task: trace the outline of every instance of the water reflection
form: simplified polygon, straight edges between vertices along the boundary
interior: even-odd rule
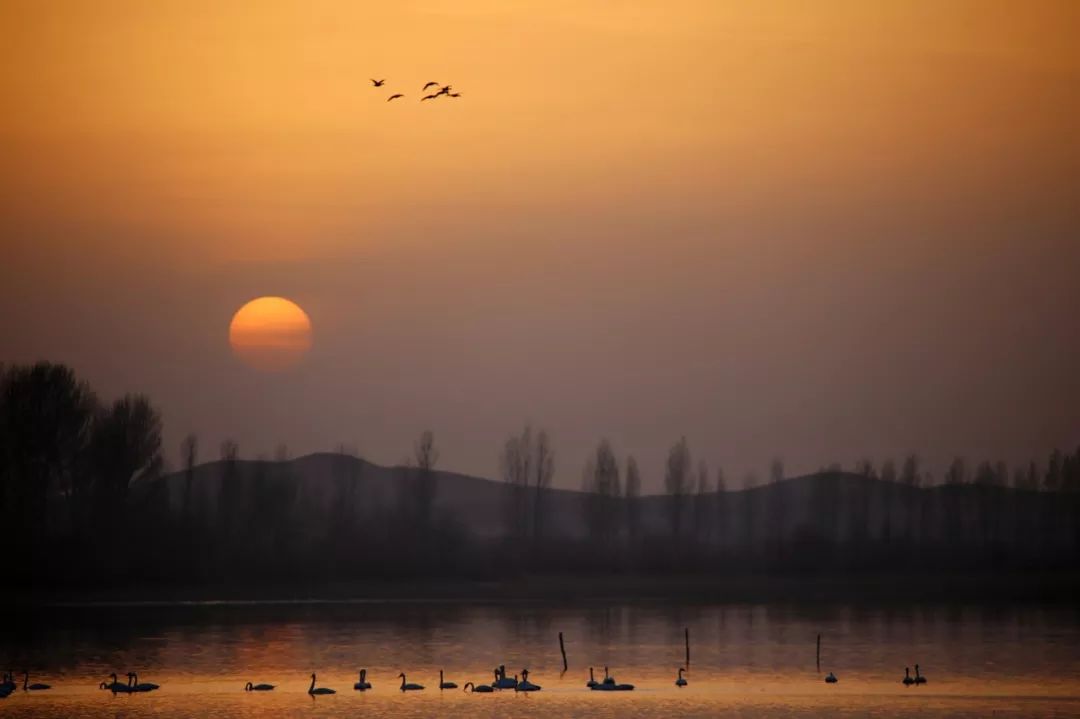
[[[286,604],[219,604],[52,608],[10,626],[0,640],[0,660],[57,688],[41,695],[14,694],[0,705],[11,716],[326,716],[342,716],[371,711],[393,716],[700,716],[894,716],[916,713],[959,716],[1080,715],[1073,679],[1080,669],[1080,624],[1076,610],[1058,607],[993,607],[859,608],[812,605],[685,606],[647,603],[575,606],[542,604],[329,602]],[[505,663],[511,675],[528,666],[531,679],[545,688],[539,695],[475,695],[435,689],[440,667],[459,684],[490,681],[492,668]],[[95,688],[108,673],[132,670],[164,687],[153,695],[113,696]],[[610,666],[620,680],[638,685],[637,692],[616,696],[588,692],[584,686],[589,666]],[[684,690],[672,684],[684,658],[683,627],[691,628],[692,660]],[[931,683],[913,690],[900,684],[904,668],[917,662]],[[336,697],[307,697],[310,672],[318,671],[320,685],[338,689]],[[429,689],[403,697],[396,689],[401,670]],[[275,683],[276,691],[252,696],[241,691],[246,681]],[[357,670],[367,668],[373,692],[352,692]],[[564,632],[571,671],[562,676],[557,632]],[[815,670],[815,639],[823,635],[821,675]],[[825,686],[821,677],[831,670],[841,678],[837,685]]]

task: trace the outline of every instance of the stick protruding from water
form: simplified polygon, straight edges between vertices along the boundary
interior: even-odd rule
[[[563,672],[568,671],[568,665],[565,647],[564,642],[563,633],[560,631],[558,635],[559,639],[560,652],[561,652],[563,664]]]
[[[689,635],[689,631],[688,627],[684,629],[685,643],[685,667],[689,669],[690,663],[690,650]]]
[[[816,649],[816,662],[817,670],[820,674],[820,667],[821,645],[821,635],[820,632],[817,636]]]

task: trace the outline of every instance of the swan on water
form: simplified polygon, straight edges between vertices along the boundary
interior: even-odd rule
[[[615,681],[614,677],[610,675],[608,667],[605,667],[605,679],[600,683],[589,688],[595,691],[630,691],[634,689],[634,685],[630,684],[620,684]]]
[[[316,673],[311,673],[311,684],[308,690],[308,695],[327,695],[336,694],[335,690],[330,688],[320,687],[316,688]]]
[[[402,681],[400,688],[401,692],[410,691],[423,690],[425,686],[415,683],[406,683],[406,675],[402,672],[399,676]]]
[[[505,665],[502,665],[494,670],[495,680],[492,685],[495,689],[512,689],[516,687],[517,683],[517,679],[508,678],[506,675]]]
[[[675,684],[678,687],[683,687],[687,686],[687,680],[683,676],[684,668],[679,666],[678,671],[678,675]]]
[[[360,669],[358,681],[354,685],[354,690],[361,691],[365,691],[372,688],[372,684],[366,681],[366,669]]]
[[[915,663],[915,672],[914,683],[917,685],[926,684],[927,682],[926,678],[921,675],[919,669],[919,665]]]
[[[114,693],[129,693],[132,691],[130,685],[130,676],[129,678],[129,682],[126,684],[118,682],[117,676],[116,672],[109,675],[112,680],[111,683],[102,683],[100,688],[109,690]]]
[[[538,691],[542,688],[540,686],[528,681],[529,670],[527,668],[523,668],[521,673],[522,679],[515,687],[515,691],[528,692],[533,692]]]
[[[589,667],[589,680],[586,685],[586,686],[590,688],[594,687],[598,684],[595,680],[593,667]]]
[[[915,681],[910,675],[910,671],[908,667],[905,667],[905,676],[902,681],[905,686],[909,686],[915,683]]]
[[[152,683],[139,683],[137,672],[128,673],[131,692],[147,692],[156,690],[160,688],[159,685]]]
[[[825,678],[825,683],[837,683],[838,679],[832,671]]]
[[[51,689],[51,685],[40,683],[28,684],[28,671],[24,670],[24,682],[22,687],[24,691],[38,691]]]
[[[449,689],[455,689],[459,687],[456,683],[444,681],[444,673],[442,669],[440,669],[439,674],[439,686],[440,690]]]
[[[471,693],[493,693],[494,689],[488,685],[474,685],[474,683],[470,681],[464,685],[464,691]]]
[[[262,683],[258,684],[254,684],[249,681],[244,688],[245,691],[269,691],[274,689],[276,685]]]

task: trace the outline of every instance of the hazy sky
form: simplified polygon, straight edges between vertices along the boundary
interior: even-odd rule
[[[473,0],[363,3],[9,2],[0,5],[0,242],[0,362],[44,358],[70,363],[107,398],[127,390],[148,392],[164,412],[171,461],[184,434],[197,431],[209,456],[229,436],[251,457],[286,442],[294,455],[350,443],[376,462],[400,461],[422,429],[434,429],[447,468],[492,476],[500,443],[527,420],[551,429],[558,454],[557,483],[577,487],[584,456],[603,435],[642,463],[647,488],[659,487],[666,448],[684,433],[695,457],[726,468],[730,482],[782,455],[791,472],[918,451],[940,470],[951,455],[1015,461],[1080,441],[1080,2],[804,2]],[[258,295],[284,295],[302,305],[314,324],[314,348],[300,368],[283,374],[256,374],[231,355],[227,330],[234,310]],[[463,97],[419,103],[421,84],[451,82]],[[367,78],[388,77],[386,89],[408,97],[388,104]]]

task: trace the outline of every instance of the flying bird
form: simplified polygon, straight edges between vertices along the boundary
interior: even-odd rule
[[[421,98],[421,101],[431,100],[435,99],[439,96],[436,92],[436,94],[430,94],[425,96]]]
[[[440,95],[449,94],[452,89],[452,85],[445,85],[440,88],[436,95]]]
[[[428,88],[433,86],[438,87],[439,85],[440,84],[434,81],[429,81],[423,86],[422,90],[427,90]]]
[[[455,98],[461,97],[461,93],[448,93],[448,97]]]
[[[404,97],[404,95],[400,93],[398,93],[390,96],[387,100],[387,102],[391,101],[395,99]]]
[[[374,87],[382,87],[386,81],[385,77],[384,79],[377,80],[373,78],[371,78],[371,82],[372,82]]]

